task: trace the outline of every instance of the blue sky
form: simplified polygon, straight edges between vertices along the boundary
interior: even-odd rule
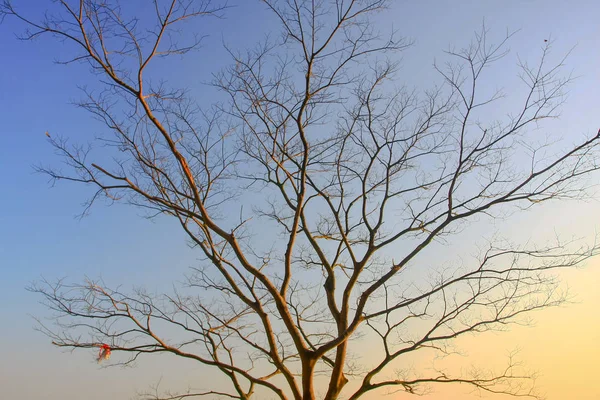
[[[111,282],[134,282],[154,288],[168,288],[169,282],[176,280],[195,262],[195,255],[188,249],[183,236],[169,220],[147,221],[137,210],[119,205],[108,207],[99,203],[86,218],[76,219],[89,192],[84,187],[62,183],[51,189],[47,177],[34,173],[33,165],[57,165],[57,160],[43,133],[47,131],[84,141],[101,132],[103,127],[69,103],[81,97],[77,87],[93,79],[85,67],[56,65],[53,60],[70,54],[69,47],[45,37],[30,43],[17,41],[14,34],[23,31],[15,19],[7,19],[0,26],[0,114],[0,179],[2,190],[0,197],[0,329],[4,350],[0,363],[0,396],[16,400],[39,398],[68,400],[80,398],[82,389],[89,388],[88,399],[130,398],[132,389],[142,389],[165,374],[165,365],[182,365],[168,359],[163,366],[154,361],[135,370],[98,370],[87,355],[64,354],[52,347],[45,337],[32,329],[34,323],[29,315],[45,315],[36,297],[24,289],[30,282],[44,276],[51,279],[66,276],[75,279],[100,276]],[[406,84],[417,86],[428,83],[432,76],[432,61],[450,44],[465,45],[484,19],[492,34],[500,37],[507,30],[521,29],[510,44],[507,73],[516,74],[514,54],[535,59],[547,37],[555,38],[555,55],[563,54],[576,45],[567,67],[579,77],[572,85],[561,119],[548,126],[551,134],[563,136],[567,144],[584,134],[590,134],[599,128],[600,56],[600,3],[596,1],[515,1],[396,1],[389,12],[379,16],[381,27],[392,26],[402,34],[415,39],[415,46],[404,54],[404,68],[400,75]],[[160,65],[153,71],[175,86],[185,85],[199,96],[206,96],[210,91],[202,84],[207,73],[214,72],[229,61],[220,43],[242,50],[273,30],[276,23],[259,2],[236,0],[224,19],[207,21],[200,31],[208,34],[204,48],[182,60]],[[578,207],[574,214],[536,214],[537,221],[544,227],[590,222],[589,213],[597,215],[598,203]],[[54,6],[50,0],[17,0],[14,5],[33,14]],[[197,369],[186,369],[184,364],[176,381],[195,376]],[[593,233],[595,226],[587,225],[583,231]],[[509,78],[498,75],[499,82]],[[540,215],[549,217],[540,222]]]

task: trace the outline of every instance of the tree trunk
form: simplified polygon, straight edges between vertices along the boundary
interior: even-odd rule
[[[314,392],[313,377],[314,379],[314,369],[316,364],[316,360],[309,352],[302,358],[302,390],[303,394],[302,399],[305,400],[316,400]]]
[[[337,348],[335,361],[335,365],[333,369],[327,393],[325,397],[326,400],[336,400],[340,393],[343,388],[348,381],[343,372],[344,368],[346,355],[347,351],[347,342],[344,342]]]

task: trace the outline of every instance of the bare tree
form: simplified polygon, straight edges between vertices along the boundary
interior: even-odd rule
[[[73,146],[52,134],[48,140],[64,156],[69,172],[39,167],[53,179],[74,181],[95,188],[89,207],[101,196],[147,209],[151,215],[174,217],[204,259],[178,292],[158,297],[140,290],[127,293],[94,280],[79,284],[43,282],[33,287],[57,315],[56,324],[42,328],[58,347],[90,349],[108,343],[124,365],[150,353],[169,353],[199,362],[229,378],[230,386],[198,392],[145,394],[146,399],[180,399],[190,397],[234,398],[357,399],[372,391],[390,389],[416,393],[433,384],[464,383],[486,392],[535,397],[530,378],[512,359],[502,372],[454,375],[452,371],[399,371],[405,356],[428,351],[441,356],[453,353],[453,339],[522,322],[522,315],[566,301],[550,271],[577,266],[596,253],[596,244],[583,248],[575,242],[538,246],[491,241],[477,262],[442,274],[428,281],[415,282],[403,272],[428,268],[418,261],[434,242],[449,239],[478,216],[488,218],[532,207],[546,201],[584,197],[588,175],[598,169],[600,133],[571,148],[547,157],[529,127],[556,116],[569,78],[561,78],[562,61],[549,66],[547,42],[537,65],[520,64],[524,95],[503,120],[484,121],[487,113],[503,95],[500,91],[487,96],[479,90],[489,66],[505,56],[509,34],[497,45],[490,44],[485,27],[466,48],[447,52],[448,64],[436,65],[441,85],[420,91],[395,86],[400,72],[394,56],[412,43],[395,32],[383,37],[370,22],[371,15],[386,8],[384,0],[263,0],[282,28],[283,36],[240,54],[231,49],[232,65],[214,76],[213,83],[228,100],[204,109],[184,91],[153,84],[144,74],[155,59],[194,50],[201,40],[179,43],[177,29],[184,21],[222,14],[226,5],[214,1],[156,0],[154,21],[130,19],[115,1],[58,1],[62,11],[37,22],[4,1],[1,16],[19,18],[28,28],[23,40],[45,35],[74,44],[79,51],[63,63],[87,62],[105,90],[87,93],[80,105],[104,123],[112,135],[103,139],[115,162],[101,163],[89,159],[89,147]],[[374,365],[352,363],[351,356],[361,356],[361,337],[367,337]],[[316,379],[327,383],[316,388]]]

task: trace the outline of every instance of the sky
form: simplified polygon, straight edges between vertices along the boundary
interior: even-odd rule
[[[71,104],[81,96],[78,88],[93,79],[84,67],[56,65],[52,60],[69,55],[69,47],[45,37],[30,43],[18,41],[14,36],[24,28],[15,19],[6,19],[0,26],[0,114],[3,120],[0,129],[0,330],[3,352],[0,362],[0,397],[16,400],[35,399],[63,400],[80,399],[84,390],[86,399],[127,398],[161,379],[173,386],[206,381],[209,376],[189,362],[169,358],[151,359],[132,369],[109,369],[97,367],[91,353],[65,353],[53,347],[45,336],[34,330],[34,317],[48,316],[39,299],[25,288],[40,277],[78,279],[101,276],[108,282],[136,283],[155,290],[181,278],[197,257],[187,246],[183,235],[170,221],[144,219],[137,210],[120,205],[97,204],[88,217],[77,219],[90,190],[77,185],[60,184],[52,188],[45,176],[34,173],[35,165],[57,165],[58,161],[43,132],[59,132],[64,136],[87,141],[103,129],[84,112]],[[600,78],[600,26],[597,22],[600,4],[596,1],[441,1],[397,1],[376,23],[393,27],[416,43],[404,56],[403,78],[415,87],[431,79],[433,59],[449,46],[467,44],[482,22],[500,37],[506,30],[520,30],[510,44],[512,68],[517,54],[525,57],[538,54],[545,38],[553,38],[557,55],[573,49],[566,68],[579,78],[570,86],[569,97],[559,119],[547,126],[551,134],[561,136],[567,144],[600,128],[598,113]],[[535,327],[519,327],[510,332],[471,338],[465,344],[473,361],[498,360],[508,349],[519,347],[530,368],[540,371],[539,386],[549,400],[588,400],[600,398],[597,361],[600,357],[600,259],[594,259],[583,269],[562,274],[563,280],[577,296],[577,303],[535,315]],[[172,64],[158,66],[158,72],[172,84],[189,86],[202,97],[204,77],[229,62],[221,43],[241,51],[276,29],[276,22],[258,1],[237,0],[222,20],[208,20],[200,30],[208,35],[202,50]],[[600,205],[599,201],[560,203],[510,219],[503,227],[519,238],[541,237],[551,231],[590,237],[600,228]],[[439,392],[422,398],[429,400],[481,398],[457,388],[438,388]],[[51,0],[16,0],[14,5],[36,15],[54,6]],[[467,248],[468,242],[490,228],[480,224],[465,234],[466,242],[455,250]],[[392,396],[367,398],[411,398],[400,394]],[[505,73],[514,76],[518,70],[507,67]],[[484,399],[504,399],[485,395]]]

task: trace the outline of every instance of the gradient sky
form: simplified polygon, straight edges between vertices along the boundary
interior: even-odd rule
[[[14,34],[23,30],[16,20],[8,19],[0,26],[0,112],[2,122],[0,129],[0,336],[3,355],[0,359],[0,397],[13,400],[40,399],[57,400],[127,398],[162,378],[166,384],[198,387],[210,379],[195,364],[166,357],[149,359],[134,369],[101,369],[94,363],[92,352],[65,353],[51,346],[47,338],[34,330],[31,315],[44,316],[44,310],[24,287],[40,277],[78,279],[101,276],[109,283],[135,283],[155,290],[167,288],[195,263],[195,255],[187,248],[183,236],[170,221],[147,221],[136,210],[122,206],[95,206],[91,215],[81,220],[76,218],[89,192],[77,185],[61,184],[51,190],[46,177],[34,173],[32,165],[58,163],[44,135],[45,130],[84,140],[103,129],[84,112],[69,104],[81,96],[77,88],[91,79],[85,67],[53,65],[53,60],[69,53],[69,47],[44,37],[32,43],[16,41]],[[417,42],[404,55],[403,79],[414,87],[431,79],[433,58],[451,44],[466,45],[485,17],[486,24],[498,38],[507,30],[521,29],[511,44],[507,74],[516,75],[515,54],[527,57],[538,54],[545,38],[555,38],[555,54],[563,54],[576,45],[567,65],[579,78],[570,86],[569,98],[560,119],[547,126],[550,134],[563,136],[567,144],[600,128],[600,23],[600,2],[594,0],[569,2],[559,1],[396,1],[392,9],[379,17],[382,26],[392,26]],[[563,277],[580,303],[536,314],[536,327],[520,328],[505,334],[490,334],[464,343],[473,360],[497,360],[509,349],[519,346],[530,367],[541,372],[539,384],[549,400],[588,400],[600,398],[600,382],[597,378],[600,355],[600,259],[595,259],[584,270],[567,272]],[[205,21],[201,31],[210,35],[203,50],[171,65],[158,65],[159,72],[174,85],[187,85],[202,97],[205,75],[229,62],[221,46],[222,41],[235,49],[243,49],[277,26],[257,0],[236,0],[224,20]],[[600,227],[600,202],[563,203],[514,217],[503,227],[520,239],[540,238],[554,229],[566,235],[592,236]],[[423,397],[428,400],[480,398],[464,395],[466,388],[438,388],[439,393]],[[52,6],[51,0],[16,0],[14,5],[35,15]],[[465,243],[453,250],[468,249],[469,241],[490,230],[481,224],[464,233]],[[398,394],[388,397],[372,395],[366,398],[411,398]]]

